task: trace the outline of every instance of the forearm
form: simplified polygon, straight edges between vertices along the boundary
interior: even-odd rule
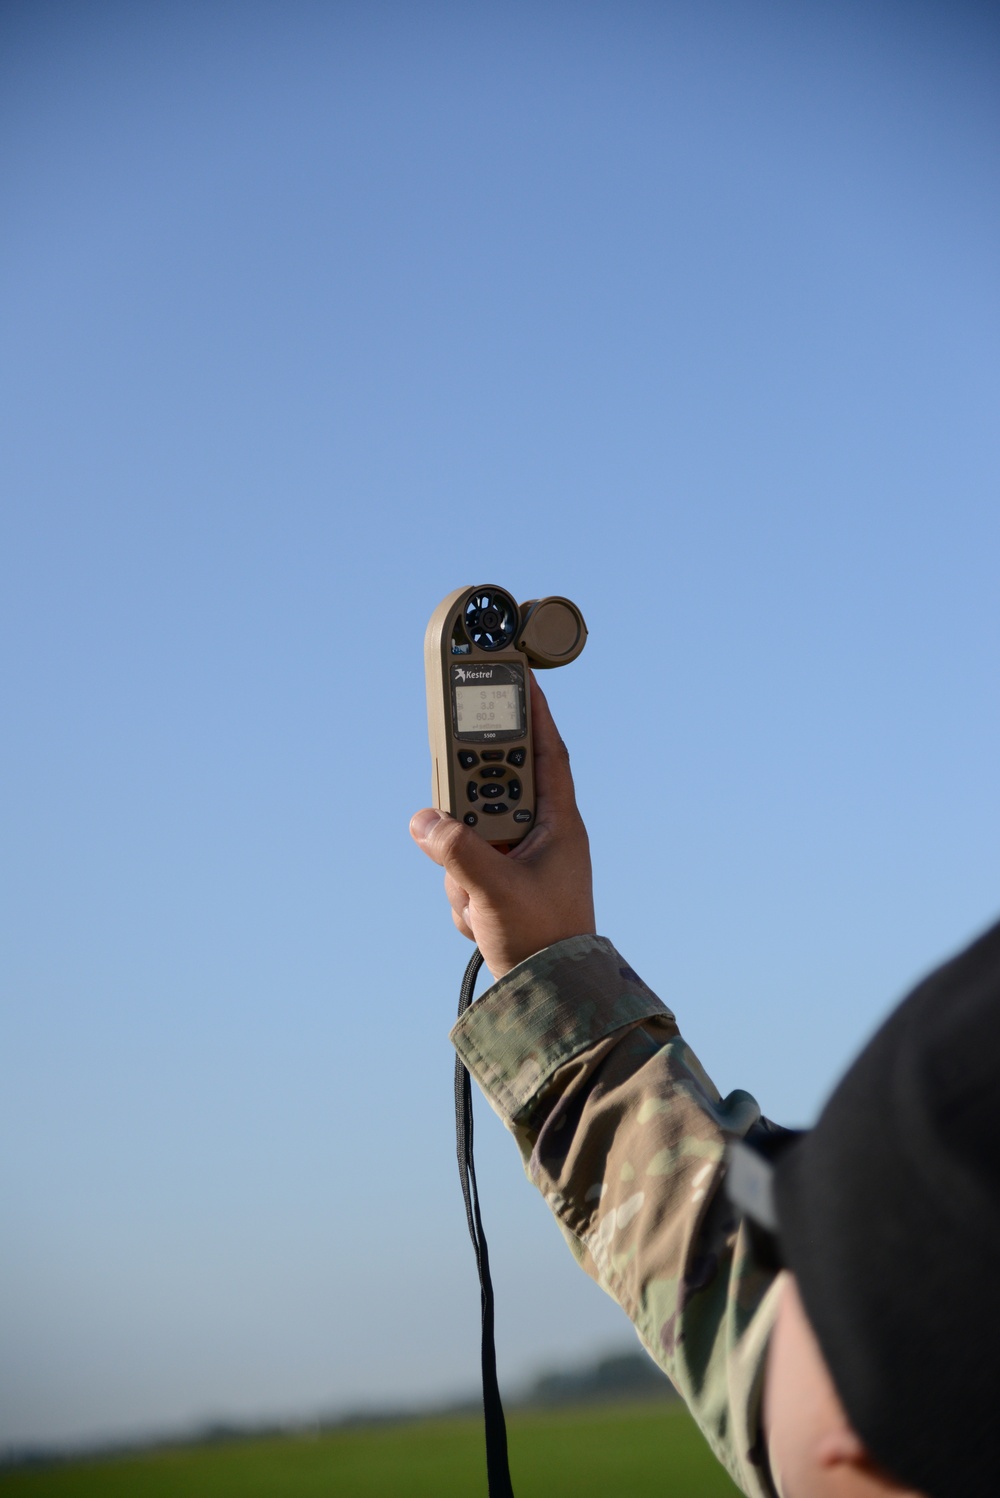
[[[528,1174],[547,1200],[577,1260],[627,1312],[646,1347],[684,1396],[719,1457],[749,1493],[771,1491],[750,1450],[756,1443],[759,1378],[770,1320],[770,1278],[754,1265],[719,1185],[726,1141],[756,1126],[760,1112],[750,1095],[738,1091],[723,1101],[679,1033],[674,1017],[605,940],[578,937],[546,950],[515,969],[474,1005],[452,1034],[459,1052],[516,1138]]]

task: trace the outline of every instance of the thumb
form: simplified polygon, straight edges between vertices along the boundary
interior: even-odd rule
[[[416,842],[433,861],[442,867],[467,890],[481,890],[496,879],[497,873],[505,868],[503,857],[462,823],[437,809],[429,808],[415,814],[410,823],[410,832]]]

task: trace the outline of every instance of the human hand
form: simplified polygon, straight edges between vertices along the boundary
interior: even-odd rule
[[[423,851],[445,870],[445,891],[456,927],[479,946],[489,970],[497,979],[536,951],[571,936],[595,933],[591,867],[587,832],[577,809],[568,753],[556,728],[543,693],[532,675],[531,682],[537,820],[530,834],[507,854],[503,855],[459,821],[436,809],[421,810],[411,819],[410,832]]]

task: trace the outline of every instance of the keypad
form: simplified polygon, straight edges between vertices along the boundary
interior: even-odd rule
[[[524,797],[523,781],[513,772],[526,765],[527,749],[524,745],[506,751],[502,749],[480,749],[462,748],[457,751],[458,764],[467,772],[475,772],[475,778],[467,778],[465,789],[467,805],[475,805],[475,810],[467,810],[461,819],[470,827],[475,827],[483,814],[495,817],[511,814],[514,821],[522,826],[534,822],[534,813],[529,807],[522,808],[517,805]]]

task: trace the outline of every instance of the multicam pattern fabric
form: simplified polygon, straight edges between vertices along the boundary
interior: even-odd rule
[[[626,1310],[647,1350],[684,1397],[716,1455],[749,1498],[775,1498],[759,1428],[763,1362],[776,1308],[778,1281],[755,1263],[744,1231],[720,1187],[727,1141],[767,1126],[752,1096],[737,1090],[723,1100],[680,1034],[673,1015],[603,937],[577,937],[548,948],[514,969],[472,1005],[451,1033],[457,1051],[518,1143],[528,1176],[544,1195],[578,1263]]]

